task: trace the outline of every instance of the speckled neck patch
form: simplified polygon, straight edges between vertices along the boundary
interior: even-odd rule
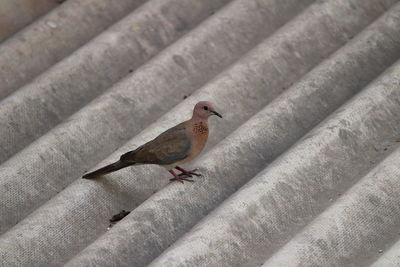
[[[205,124],[201,122],[200,123],[196,123],[193,128],[195,133],[202,134],[208,134],[208,126]]]

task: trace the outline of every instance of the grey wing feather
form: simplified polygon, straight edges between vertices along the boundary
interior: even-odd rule
[[[188,153],[191,147],[191,142],[186,133],[185,125],[186,124],[182,123],[166,131],[151,141],[145,144],[134,151],[126,153],[126,154],[130,153],[129,158],[137,163],[151,164],[166,165],[172,164],[178,161],[182,160],[188,156]]]
[[[164,156],[157,164],[162,165],[167,165],[172,164],[179,161],[185,159],[188,155],[187,151],[188,152],[191,146],[190,142],[188,142],[182,147],[182,151],[178,152],[174,152]]]

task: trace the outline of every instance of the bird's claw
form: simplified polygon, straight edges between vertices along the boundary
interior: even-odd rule
[[[178,175],[172,170],[169,171],[174,177],[170,179],[171,183],[173,181],[178,181],[182,183],[184,183],[184,181],[193,182],[195,181],[191,179],[187,179],[193,177],[193,175],[196,176],[201,176],[201,174],[196,173],[197,169],[191,170],[193,171],[187,171],[184,169],[178,166],[176,166],[176,169],[182,172]]]
[[[184,172],[183,172],[177,176],[182,176],[193,177],[193,175],[196,176],[203,176],[200,174],[195,172],[199,170],[196,167],[196,169],[190,171]]]

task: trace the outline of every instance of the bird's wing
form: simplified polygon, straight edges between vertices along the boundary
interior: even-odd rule
[[[187,135],[186,130],[185,123],[182,123],[164,132],[157,137],[151,141],[143,145],[134,151],[129,152],[120,157],[122,161],[132,161],[136,163],[150,164],[167,165],[172,164],[178,161],[182,160],[187,157],[191,146],[191,142]]]

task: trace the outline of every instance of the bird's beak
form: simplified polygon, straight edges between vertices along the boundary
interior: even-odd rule
[[[213,114],[221,118],[222,118],[222,115],[219,113],[215,111],[211,111]]]

